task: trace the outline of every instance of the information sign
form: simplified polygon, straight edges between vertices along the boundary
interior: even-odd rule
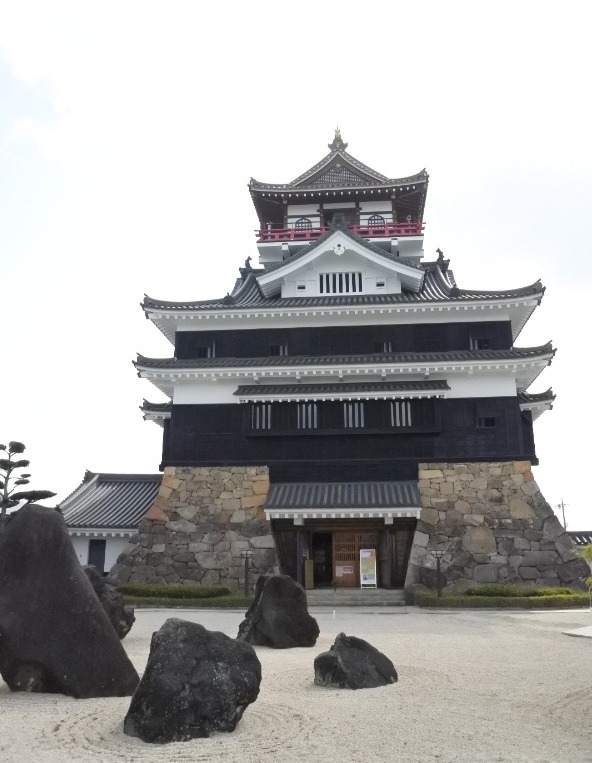
[[[360,588],[371,587],[377,588],[376,565],[376,549],[360,549]]]

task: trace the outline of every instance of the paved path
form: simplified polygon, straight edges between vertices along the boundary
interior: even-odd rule
[[[259,700],[248,708],[235,733],[215,735],[209,739],[160,746],[147,745],[122,733],[122,724],[130,699],[75,700],[57,695],[11,694],[0,681],[0,762],[5,763],[195,763],[256,763],[317,761],[343,763],[397,762],[403,763],[583,763],[592,759],[592,640],[564,637],[564,631],[592,626],[592,616],[586,611],[527,613],[460,612],[448,613],[390,609],[371,611],[358,609],[312,611],[318,618],[322,633],[315,648],[286,650],[256,649],[263,666],[263,681]],[[390,656],[399,672],[399,684],[370,690],[348,691],[313,686],[313,656],[328,648],[339,631],[363,637]],[[139,611],[138,621],[123,643],[140,672],[148,656],[150,634],[170,615],[184,617],[234,636],[243,613],[237,611]]]

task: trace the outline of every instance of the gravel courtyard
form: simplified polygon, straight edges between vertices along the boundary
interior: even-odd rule
[[[237,763],[276,761],[336,761],[347,763],[386,761],[429,763],[435,761],[555,763],[592,761],[592,639],[566,637],[561,632],[592,624],[588,611],[539,613],[494,612],[426,613],[418,610],[338,609],[334,620],[331,610],[310,608],[322,630],[316,648],[279,651],[256,648],[264,670],[259,700],[248,708],[234,733],[215,735],[209,739],[158,746],[124,736],[121,727],[130,699],[75,700],[57,695],[12,694],[0,679],[0,759],[3,763],[154,762],[199,761]],[[370,690],[336,690],[313,686],[313,657],[328,648],[339,631],[367,639],[392,659],[399,674],[399,684]],[[147,659],[151,634],[169,616],[183,617],[235,637],[242,611],[140,611],[135,626],[123,643],[140,673]]]

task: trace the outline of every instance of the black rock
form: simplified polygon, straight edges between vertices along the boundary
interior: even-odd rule
[[[86,565],[83,569],[89,580],[96,594],[119,638],[122,639],[128,634],[135,620],[134,607],[130,605],[125,605],[123,595],[98,572],[97,568],[91,565]]]
[[[124,724],[124,732],[148,742],[186,741],[196,737],[208,737],[211,731],[233,731],[248,705],[257,699],[261,680],[261,665],[254,650],[250,645],[238,642],[219,632],[209,631],[199,624],[173,618],[167,620],[158,632],[153,633],[148,661],[144,675],[132,698]]]
[[[308,614],[306,594],[304,588],[287,575],[262,575],[257,580],[254,600],[245,615],[245,620],[240,624],[237,639],[246,641],[251,644],[276,648],[309,647],[314,646],[319,634],[319,628],[316,620]]]
[[[398,680],[397,673],[392,662],[381,652],[364,640],[340,633],[336,638],[330,650],[317,656],[314,661],[315,676],[314,681],[315,685],[355,689],[376,687],[394,683]]]
[[[0,537],[0,673],[12,691],[55,692],[81,698],[131,695],[140,680],[77,558],[62,515],[54,510],[34,505],[27,505],[14,514]]]

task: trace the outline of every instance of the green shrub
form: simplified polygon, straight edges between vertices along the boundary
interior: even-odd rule
[[[188,609],[199,608],[248,608],[253,600],[253,595],[245,599],[244,594],[228,594],[224,596],[208,598],[187,598],[143,597],[127,595],[124,598],[125,603],[133,605],[139,608],[143,607],[174,608],[184,608]]]
[[[476,585],[471,587],[466,590],[464,595],[476,597],[535,597],[565,595],[568,596],[577,593],[568,588],[550,587],[522,587],[512,584],[501,584],[492,583]]]
[[[569,594],[534,596],[480,596],[448,595],[438,598],[435,593],[428,592],[418,593],[416,600],[417,605],[421,607],[464,608],[514,608],[529,609],[589,607],[589,598],[587,594],[570,592]]]
[[[143,597],[152,597],[170,599],[207,599],[225,596],[230,593],[229,589],[223,587],[182,585],[178,584],[150,584],[131,583],[118,586],[118,590],[126,596]]]

